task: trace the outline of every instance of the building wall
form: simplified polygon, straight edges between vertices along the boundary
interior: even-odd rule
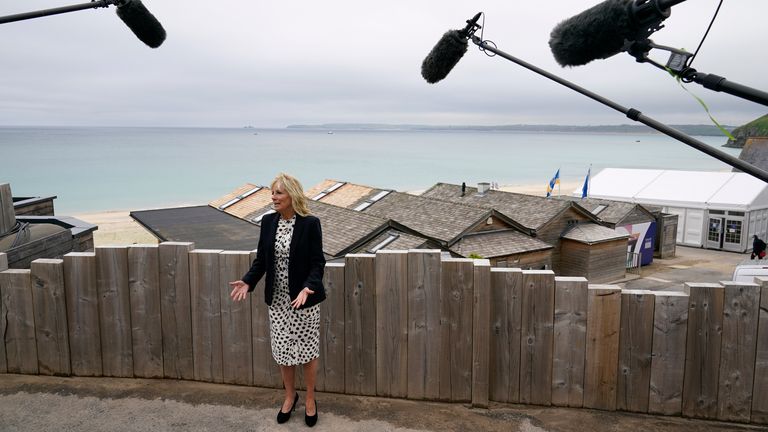
[[[536,232],[536,238],[554,246],[552,253],[552,267],[555,273],[565,275],[561,270],[561,236],[570,226],[569,221],[583,222],[591,220],[580,213],[576,212],[573,208],[569,209],[556,218]]]
[[[490,261],[492,266],[499,267],[520,268],[524,270],[531,269],[535,270],[540,269],[552,269],[552,262],[551,257],[552,255],[551,250],[548,250],[529,252],[501,257],[491,258]]]
[[[46,200],[42,200],[28,204],[20,203],[14,205],[15,216],[54,216],[54,202],[52,198]]]
[[[588,278],[591,283],[605,283],[621,279],[626,275],[627,239],[611,241],[590,245],[570,240],[564,239],[561,244],[561,253],[560,270],[557,274],[563,276],[582,276]]]
[[[655,252],[655,257],[665,259],[670,258],[675,256],[676,252],[678,221],[678,215],[668,214],[662,214],[658,217],[657,224],[657,232]]]

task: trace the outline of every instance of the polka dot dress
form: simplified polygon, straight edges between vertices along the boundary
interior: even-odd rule
[[[319,305],[298,310],[291,307],[290,302],[288,279],[288,269],[290,245],[295,221],[295,216],[288,220],[280,218],[276,235],[275,250],[275,287],[272,304],[269,308],[271,343],[273,357],[279,365],[288,366],[303,364],[319,357],[319,326],[320,322]]]

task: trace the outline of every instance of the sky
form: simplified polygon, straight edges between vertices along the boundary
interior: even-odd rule
[[[143,45],[116,16],[114,7],[87,10],[0,25],[0,126],[65,126],[284,127],[291,124],[366,123],[452,125],[541,124],[592,125],[633,123],[620,113],[500,57],[488,57],[473,45],[446,79],[436,84],[427,84],[420,75],[421,62],[446,30],[461,28],[478,10],[485,13],[483,36],[501,50],[666,124],[709,124],[709,118],[699,103],[666,73],[623,53],[579,67],[563,68],[556,63],[548,47],[550,30],[561,21],[600,2],[589,0],[514,1],[392,0],[373,2],[356,0],[292,1],[234,0],[223,2],[192,0],[144,0],[145,5],[165,27],[168,39],[156,50]],[[693,66],[701,72],[720,75],[734,82],[768,92],[764,47],[768,29],[764,24],[768,3],[764,0],[726,1]],[[651,37],[657,44],[695,50],[720,0],[694,0],[675,5],[665,27]],[[766,113],[767,107],[690,83],[687,90],[703,99],[719,123],[738,126]],[[85,1],[29,0],[0,2],[0,16],[62,6]],[[650,56],[665,63],[667,55],[653,51]]]

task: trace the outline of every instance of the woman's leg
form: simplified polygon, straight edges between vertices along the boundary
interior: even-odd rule
[[[280,370],[285,390],[285,397],[281,411],[285,413],[289,412],[293,405],[296,392],[295,385],[295,366],[286,366],[280,365]]]
[[[304,381],[306,385],[306,396],[305,401],[306,413],[311,416],[316,414],[315,393],[315,386],[318,363],[318,358],[316,358],[303,365],[304,369]]]

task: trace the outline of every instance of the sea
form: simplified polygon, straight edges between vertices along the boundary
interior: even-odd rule
[[[729,166],[676,140],[660,134],[537,133],[506,131],[335,130],[311,129],[82,127],[0,127],[0,183],[10,183],[14,197],[56,196],[55,205],[57,215],[110,211],[142,210],[175,206],[205,204],[246,183],[268,185],[278,172],[296,175],[307,189],[327,178],[401,191],[423,190],[438,182],[473,185],[481,181],[507,185],[542,184],[542,191],[559,168],[562,183],[583,182],[588,170],[594,175],[606,167],[720,171],[730,170]],[[738,157],[739,150],[720,147],[727,141],[725,137],[703,136],[696,139]]]

